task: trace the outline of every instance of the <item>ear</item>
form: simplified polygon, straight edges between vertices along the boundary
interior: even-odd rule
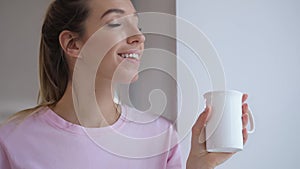
[[[80,40],[78,35],[77,34],[67,30],[65,30],[61,32],[59,36],[59,41],[62,48],[67,55],[73,57],[77,58],[79,56],[82,45],[82,44]]]

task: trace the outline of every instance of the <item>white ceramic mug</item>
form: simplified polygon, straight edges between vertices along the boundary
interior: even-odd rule
[[[213,91],[205,93],[204,97],[206,101],[206,106],[211,106],[211,116],[208,121],[206,127],[206,148],[208,152],[234,152],[241,151],[243,148],[242,120],[242,99],[243,93],[237,91],[231,90],[226,91]],[[248,133],[253,133],[255,129],[255,125],[253,116],[249,108],[248,112],[250,125],[250,130],[248,130]]]

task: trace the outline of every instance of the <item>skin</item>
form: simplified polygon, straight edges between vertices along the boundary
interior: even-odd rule
[[[91,11],[89,16],[84,24],[86,31],[84,35],[80,37],[75,33],[66,30],[61,33],[59,37],[60,43],[67,57],[70,68],[70,72],[73,72],[76,59],[78,59],[80,52],[90,37],[100,28],[105,28],[106,34],[111,34],[110,38],[118,38],[116,36],[118,28],[113,28],[108,25],[115,22],[116,19],[124,16],[132,15],[128,21],[128,27],[134,34],[130,36],[114,45],[104,57],[97,72],[95,83],[95,90],[97,102],[107,123],[99,123],[102,125],[92,127],[102,127],[113,124],[118,120],[119,116],[116,112],[115,104],[113,101],[113,95],[111,91],[111,87],[113,84],[113,77],[117,68],[120,69],[120,76],[117,76],[116,82],[125,82],[129,83],[136,80],[138,78],[137,74],[139,63],[132,64],[124,61],[118,54],[130,50],[134,50],[141,53],[143,51],[145,38],[139,30],[137,26],[137,18],[135,15],[136,12],[130,0],[89,0],[89,6]],[[207,107],[197,120],[192,129],[192,133],[191,150],[186,165],[186,169],[211,169],[222,163],[231,157],[234,153],[208,153],[205,149],[205,143],[199,143],[198,138],[205,136],[204,130],[206,122],[208,121],[210,112],[210,107]],[[72,79],[70,79],[66,91],[61,99],[52,109],[60,116],[71,123],[80,124],[75,113],[72,100]],[[248,106],[245,102],[248,96],[244,93],[243,100],[243,104],[242,108],[243,112],[241,119],[243,123],[243,135],[244,143],[247,141],[248,135],[245,128],[248,122],[248,116],[246,112],[248,111]],[[109,9],[119,9],[124,12],[111,12],[103,16]],[[94,121],[93,116],[86,120]],[[104,39],[108,41],[112,39]]]
[[[236,153],[208,153],[206,150],[205,142],[201,143],[199,143],[199,138],[205,138],[205,132],[203,132],[206,124],[209,119],[211,109],[210,107],[206,107],[206,108],[201,115],[200,115],[192,128],[191,150],[190,151],[186,166],[187,169],[212,169],[221,164],[227,160],[235,154]],[[243,130],[241,131],[243,134],[243,139],[244,145],[248,139],[248,135],[246,127],[248,123],[248,104],[244,102],[247,100],[248,95],[244,94],[242,98],[242,116],[241,118],[243,126]]]
[[[61,46],[67,56],[67,60],[70,68],[70,72],[73,72],[75,63],[79,56],[81,49],[83,49],[85,44],[88,40],[98,29],[103,28],[104,33],[111,35],[109,38],[104,41],[109,41],[118,40],[117,34],[119,33],[117,29],[108,25],[116,22],[112,20],[125,16],[132,15],[129,26],[126,29],[130,28],[134,35],[130,36],[113,46],[104,57],[97,72],[95,90],[96,98],[105,122],[97,126],[93,124],[86,126],[94,127],[103,127],[112,124],[118,120],[118,115],[116,116],[115,104],[113,101],[113,94],[111,90],[113,83],[112,78],[118,67],[120,73],[119,77],[123,77],[116,80],[118,82],[130,82],[134,81],[138,78],[137,75],[139,63],[133,64],[124,61],[118,54],[131,50],[141,53],[143,51],[145,38],[141,33],[137,25],[137,17],[133,15],[136,11],[130,1],[108,0],[91,0],[89,4],[91,10],[90,15],[85,22],[85,34],[81,37],[74,33],[69,31],[63,31],[59,37]],[[67,89],[62,98],[52,109],[60,116],[68,121],[76,124],[80,124],[74,110],[72,98],[72,79],[70,79]],[[121,9],[125,13],[112,12],[103,16],[104,13],[111,9]],[[90,117],[90,119],[84,119],[87,121],[93,121],[94,117]]]

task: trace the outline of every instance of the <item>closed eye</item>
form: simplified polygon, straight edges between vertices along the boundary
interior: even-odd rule
[[[108,25],[108,26],[113,28],[121,26],[121,24],[119,23],[110,23],[106,25]]]

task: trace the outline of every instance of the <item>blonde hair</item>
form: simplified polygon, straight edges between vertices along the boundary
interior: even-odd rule
[[[76,33],[81,37],[84,33],[84,22],[88,16],[89,12],[88,6],[86,0],[56,0],[52,2],[48,8],[42,27],[39,54],[39,80],[40,86],[37,106],[32,108],[26,109],[14,114],[5,121],[7,122],[16,119],[24,119],[29,116],[37,112],[42,108],[46,106],[51,106],[56,104],[62,97],[65,92],[70,77],[69,69],[64,52],[60,45],[59,40],[59,34],[64,30],[68,30]]]

